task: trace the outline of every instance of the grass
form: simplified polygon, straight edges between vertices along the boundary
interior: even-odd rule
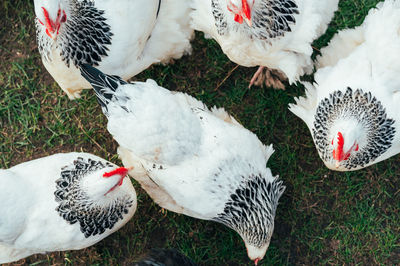
[[[134,78],[141,81],[151,77],[168,89],[184,91],[210,105],[223,106],[247,128],[257,134],[264,143],[273,143],[276,150],[269,163],[269,167],[284,180],[287,188],[278,208],[274,235],[269,250],[261,265],[370,264],[400,265],[400,156],[395,157],[360,171],[348,173],[333,172],[326,169],[317,154],[306,125],[287,110],[287,104],[293,102],[293,97],[304,94],[302,86],[289,86],[286,91],[256,88],[247,89],[248,81],[255,69],[239,67],[222,83],[227,74],[237,66],[228,60],[214,41],[205,39],[198,33],[193,43],[193,55],[184,57],[172,65],[152,67]],[[116,154],[117,145],[105,129],[106,121],[91,91],[85,91],[81,100],[69,101],[41,64],[35,41],[33,2],[4,0],[0,6],[0,167],[7,168],[25,161],[59,152],[82,151],[90,152],[120,164]],[[57,252],[44,255],[36,255],[19,262],[34,265],[70,264],[75,265],[128,264],[151,247],[175,247],[201,265],[251,265],[240,237],[233,231],[217,223],[197,220],[169,212],[164,214],[135,183],[138,193],[138,211],[132,220],[122,229],[98,244],[82,251]],[[361,24],[369,9],[377,4],[378,0],[340,0],[340,7],[327,32],[314,45],[317,49],[326,45],[336,31]]]

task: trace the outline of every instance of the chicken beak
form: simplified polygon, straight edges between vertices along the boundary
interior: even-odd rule
[[[339,168],[340,164],[341,163],[337,160],[336,159],[335,164],[336,168]]]
[[[52,40],[55,41],[57,40],[57,36],[59,35],[55,34],[52,34],[51,37]]]
[[[251,19],[249,19],[245,16],[243,17],[245,21],[249,27],[252,27],[252,23]]]

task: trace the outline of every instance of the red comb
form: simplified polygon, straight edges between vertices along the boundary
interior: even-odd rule
[[[343,153],[344,140],[343,136],[341,132],[338,132],[338,149],[342,151]]]
[[[51,20],[50,20],[48,11],[43,7],[42,7],[44,14],[46,27],[50,32],[54,32],[54,30]]]
[[[250,7],[247,2],[247,0],[242,0],[242,8],[244,13],[246,17],[246,18],[250,20],[251,18],[251,12]]]
[[[343,153],[344,140],[343,136],[341,132],[338,132],[338,144],[337,149],[333,151],[333,155],[334,157],[337,161],[341,161],[341,160]]]
[[[121,168],[118,168],[110,172],[107,172],[103,174],[103,177],[110,177],[114,175],[126,176],[129,170],[128,169],[124,167],[119,167]]]

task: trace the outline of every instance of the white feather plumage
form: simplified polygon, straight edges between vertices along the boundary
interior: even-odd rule
[[[315,75],[315,84],[305,83],[306,89],[306,95],[296,99],[296,104],[290,104],[290,110],[304,121],[312,132],[314,128],[315,116],[318,107],[322,100],[328,98],[335,90],[345,93],[348,87],[354,90],[361,89],[365,93],[369,93],[380,102],[388,117],[394,120],[393,127],[397,130],[392,141],[393,145],[386,151],[365,165],[359,165],[350,170],[359,169],[386,159],[400,152],[400,136],[397,132],[400,127],[400,107],[398,103],[400,99],[399,89],[400,85],[400,59],[398,51],[400,51],[400,1],[386,0],[370,11],[363,24],[355,29],[346,29],[335,35],[329,45],[321,50],[322,55],[318,59],[317,65],[319,68]],[[326,165],[331,169],[345,171],[349,169],[338,167],[325,160]]]
[[[203,219],[210,219],[222,211],[227,198],[241,180],[237,173],[241,173],[246,176],[253,172],[263,172],[273,181],[273,177],[265,166],[274,149],[264,146],[255,135],[237,123],[227,122],[221,119],[221,115],[226,116],[225,120],[234,121],[225,111],[218,109],[217,116],[200,102],[188,95],[180,92],[173,93],[159,86],[152,80],[149,80],[145,83],[137,82],[132,85],[124,85],[118,92],[118,97],[129,97],[126,107],[133,112],[128,114],[118,106],[119,102],[109,104],[109,121],[107,127],[109,131],[124,150],[129,150],[138,158],[152,180],[175,199],[183,209],[183,213]],[[225,187],[227,191],[216,194],[220,198],[217,202],[198,200],[213,186],[218,186],[218,182],[232,184],[232,187]],[[213,177],[212,172],[221,167],[226,160],[232,160],[226,164],[232,167],[223,171],[224,175],[213,182],[209,178]],[[122,162],[129,167],[130,163],[121,155]],[[153,163],[158,166],[153,169]]]
[[[79,221],[73,224],[64,219],[56,209],[60,206],[55,197],[56,187],[56,182],[61,176],[61,171],[73,163],[79,157],[85,160],[89,159],[106,164],[105,160],[93,155],[85,153],[66,153],[49,156],[23,163],[7,169],[0,169],[0,190],[10,193],[0,193],[0,264],[15,261],[33,254],[54,251],[72,250],[85,248],[94,244],[116,231],[128,222],[136,210],[136,193],[128,177],[124,179],[122,186],[118,186],[115,190],[92,201],[96,205],[100,207],[105,203],[122,196],[126,196],[132,199],[132,205],[127,213],[123,215],[123,219],[118,219],[111,230],[106,228],[105,232],[85,237]],[[117,183],[120,177],[103,178],[102,175],[105,171],[115,169],[115,165],[110,164],[102,170],[93,171],[94,178],[98,178],[100,188],[106,191]],[[96,185],[86,187],[90,195],[91,189],[96,192]]]
[[[203,32],[215,39],[219,44],[224,52],[231,60],[240,65],[248,67],[263,66],[282,71],[287,77],[290,83],[297,81],[299,77],[312,71],[313,65],[311,58],[312,50],[311,43],[324,33],[329,23],[338,7],[338,0],[300,0],[294,1],[298,6],[299,14],[295,15],[296,23],[291,26],[291,31],[282,36],[268,40],[262,40],[255,38],[249,38],[248,33],[248,26],[244,22],[241,26],[240,30],[231,30],[236,26],[232,15],[227,9],[227,0],[218,0],[226,18],[228,30],[226,34],[220,35],[216,26],[214,17],[212,13],[212,0],[193,0],[192,6],[194,10],[191,14],[192,18],[192,24],[195,29]],[[255,0],[255,7],[261,2],[266,0]],[[253,15],[257,10],[252,10]]]
[[[111,45],[107,46],[107,56],[102,56],[98,66],[102,71],[120,76],[126,80],[134,76],[155,63],[166,63],[171,60],[180,58],[186,53],[191,53],[190,39],[194,33],[189,24],[189,6],[186,0],[170,0],[166,1],[152,0],[141,0],[137,1],[121,0],[116,5],[114,1],[106,0],[91,1],[96,9],[104,11],[104,16],[112,34]],[[38,32],[38,41],[46,44],[45,49],[49,53],[42,52],[42,60],[45,67],[71,99],[79,97],[81,90],[91,87],[81,76],[79,70],[74,64],[67,66],[61,55],[62,50],[57,42],[61,41],[60,37],[54,43],[45,33],[46,28],[37,22]],[[67,11],[67,21],[73,18],[69,11],[69,5],[80,0],[59,0],[60,4]],[[39,7],[48,4],[39,0],[35,0],[35,10],[38,16],[43,12]],[[60,29],[60,35],[67,34],[64,22]],[[82,40],[76,40],[73,42],[82,42]],[[76,49],[73,44],[71,49]]]
[[[103,111],[108,117],[107,129],[119,144],[118,152],[125,167],[135,167],[130,173],[141,185],[157,204],[169,210],[201,219],[224,222],[222,215],[227,212],[228,204],[241,189],[248,188],[252,195],[257,195],[257,202],[248,206],[249,216],[254,215],[254,220],[242,217],[237,223],[238,228],[233,228],[245,239],[250,259],[262,258],[268,247],[273,228],[273,222],[278,199],[282,195],[284,187],[265,165],[274,151],[272,146],[264,146],[255,134],[246,129],[221,108],[208,109],[203,103],[186,94],[179,92],[172,92],[159,86],[152,80],[127,84],[117,78],[106,75],[86,65],[81,72],[92,84],[102,105]],[[248,236],[256,232],[265,232],[259,236],[260,243],[253,247]],[[241,232],[239,228],[247,228],[246,223],[252,224],[255,220],[259,222]],[[248,201],[255,200],[249,195]]]

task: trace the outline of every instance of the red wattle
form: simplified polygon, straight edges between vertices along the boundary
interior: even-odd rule
[[[122,177],[126,176],[129,170],[128,169],[124,167],[119,167],[121,168],[118,168],[112,171],[107,173],[107,172],[103,174],[103,177],[110,177],[114,175],[120,175]]]
[[[121,186],[123,183],[124,178],[121,178],[118,184],[118,186]]]
[[[52,37],[48,29],[46,27],[46,34],[51,38]]]
[[[240,24],[244,23],[243,22],[243,17],[237,14],[235,14],[234,20]]]

